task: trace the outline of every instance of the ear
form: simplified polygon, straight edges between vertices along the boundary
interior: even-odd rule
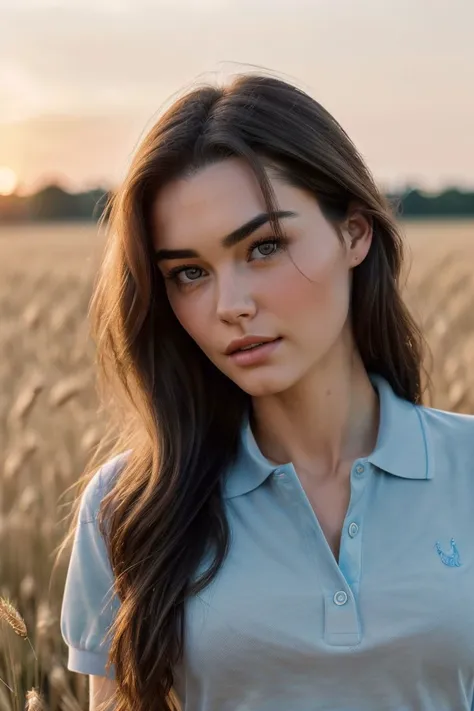
[[[363,206],[357,203],[350,203],[347,217],[342,226],[342,230],[346,243],[347,249],[348,267],[353,268],[360,264],[366,257],[371,245],[373,236],[373,224],[371,219],[366,214]]]

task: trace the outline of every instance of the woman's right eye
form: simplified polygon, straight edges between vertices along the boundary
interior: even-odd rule
[[[165,275],[165,279],[170,280],[176,283],[181,286],[181,285],[185,286],[191,284],[198,280],[192,278],[188,281],[184,281],[179,277],[182,273],[189,272],[196,272],[202,271],[199,267],[193,266],[183,266],[171,270]]]

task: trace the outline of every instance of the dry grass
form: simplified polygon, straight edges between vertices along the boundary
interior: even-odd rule
[[[60,495],[80,474],[92,447],[102,429],[97,419],[92,356],[85,317],[101,242],[95,227],[78,224],[23,228],[0,228],[0,412],[0,595],[4,600],[4,614],[0,616],[0,711],[16,711],[25,707],[31,710],[76,711],[87,708],[87,677],[65,671],[66,649],[60,636],[59,618],[66,564],[48,594],[53,552],[65,531],[61,519],[68,509]],[[406,297],[424,327],[434,356],[435,407],[474,413],[474,269],[474,222],[444,223],[414,223],[404,225],[413,258]]]

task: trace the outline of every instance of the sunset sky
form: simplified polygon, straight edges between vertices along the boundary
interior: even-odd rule
[[[124,176],[135,146],[173,96],[191,86],[194,80],[213,79],[260,67],[298,84],[331,111],[355,141],[378,180],[391,187],[411,181],[433,190],[450,183],[474,188],[474,0],[208,0],[0,0],[0,168],[10,168],[21,178],[20,192],[28,192],[56,178],[72,189],[113,185]]]

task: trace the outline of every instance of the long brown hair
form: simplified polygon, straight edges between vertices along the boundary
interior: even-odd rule
[[[264,166],[275,166],[284,180],[312,192],[326,218],[337,228],[353,199],[361,205],[373,224],[373,240],[367,257],[353,272],[351,308],[353,331],[366,371],[383,375],[399,396],[418,404],[422,398],[421,382],[423,338],[401,299],[399,282],[402,264],[402,240],[393,208],[379,190],[358,151],[342,127],[319,103],[297,87],[273,77],[251,75],[239,75],[226,88],[206,85],[191,90],[173,104],[146,135],[133,158],[127,177],[109,202],[104,217],[109,235],[90,307],[92,336],[96,344],[98,381],[103,411],[109,410],[116,434],[106,456],[111,457],[127,449],[128,455],[111,491],[102,499],[99,527],[107,542],[120,608],[114,621],[109,661],[114,663],[118,687],[115,711],[167,711],[180,708],[173,689],[173,671],[183,652],[185,599],[205,587],[223,564],[229,545],[229,532],[221,491],[222,474],[236,456],[242,420],[251,398],[212,364],[175,318],[168,301],[163,280],[154,260],[151,236],[151,205],[159,190],[170,181],[233,155],[247,160],[259,182],[269,213],[278,209]],[[200,579],[192,579],[201,558],[210,550],[213,563]],[[86,486],[99,463],[93,460],[81,482]],[[65,545],[74,534],[79,501]]]

